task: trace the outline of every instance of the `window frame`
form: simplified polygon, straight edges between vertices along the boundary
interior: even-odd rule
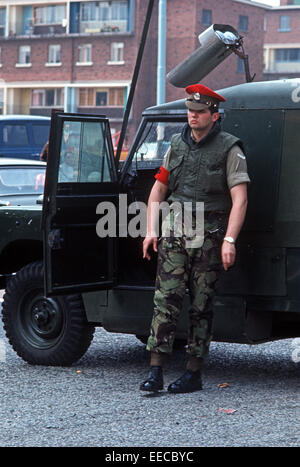
[[[211,9],[207,9],[203,8],[202,11],[202,25],[206,26],[210,26],[212,23],[212,11]],[[208,20],[209,17],[209,22]]]
[[[26,45],[22,44],[24,45],[20,45],[18,51],[18,64],[21,65],[30,65],[31,63],[31,47],[30,45]],[[23,48],[23,53],[22,51]],[[28,57],[28,62],[27,60]]]
[[[56,65],[57,65],[61,64],[61,60],[62,48],[61,44],[49,44],[48,47],[48,59],[47,64]],[[59,61],[57,61],[57,58],[59,58]],[[53,54],[53,58],[52,56]]]
[[[125,97],[125,87],[110,87],[106,88],[88,87],[84,88],[83,86],[78,89],[78,107],[124,107]],[[100,106],[102,105],[96,105],[96,99],[97,93],[101,93],[99,92],[107,93],[107,101],[106,105]]]
[[[62,24],[63,20],[66,19],[66,4],[55,4],[53,5],[38,5],[33,7],[33,25],[36,26],[57,25]]]
[[[249,16],[247,15],[239,15],[238,30],[244,32],[248,32],[249,30]]]
[[[37,89],[32,89],[31,100],[31,107],[38,108],[42,108],[63,107],[64,99],[64,89],[62,88],[35,88]],[[47,91],[54,91],[54,103],[51,105],[46,105],[46,95]],[[42,104],[38,105],[34,105],[33,100],[33,96],[39,94],[39,100],[41,99]],[[58,99],[58,92],[60,92],[60,99]]]
[[[108,63],[109,64],[124,64],[124,50],[125,46],[124,42],[113,42],[111,43],[110,52],[110,59]]]

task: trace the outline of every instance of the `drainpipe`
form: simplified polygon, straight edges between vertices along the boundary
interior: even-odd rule
[[[157,105],[165,103],[165,86],[166,64],[166,14],[167,0],[159,0],[158,23],[158,52],[157,75]]]

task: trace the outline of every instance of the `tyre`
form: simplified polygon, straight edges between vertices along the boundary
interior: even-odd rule
[[[69,366],[80,358],[87,350],[92,340],[95,328],[87,323],[81,295],[72,295],[49,298],[44,296],[43,262],[34,262],[24,267],[14,276],[9,281],[3,299],[3,322],[6,335],[13,348],[20,357],[30,364],[56,366]]]

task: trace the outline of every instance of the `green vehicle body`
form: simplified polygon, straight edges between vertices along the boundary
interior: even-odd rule
[[[244,227],[238,242],[238,255],[235,267],[222,275],[214,302],[214,339],[227,342],[256,343],[283,338],[300,336],[300,295],[297,278],[300,271],[300,164],[299,160],[300,134],[300,82],[295,79],[271,82],[247,83],[218,91],[227,99],[221,108],[223,128],[241,138],[245,145],[250,176],[248,211]],[[84,294],[88,320],[96,322],[100,321],[108,331],[125,332],[146,336],[149,331],[149,325],[152,314],[153,287],[146,287],[138,283],[130,286],[124,282],[111,289]],[[144,120],[183,120],[186,114],[184,99],[146,110],[143,115]],[[150,167],[138,170],[137,198],[146,201],[153,183],[154,170]],[[188,294],[184,303],[184,310],[178,326],[178,337],[184,338],[186,333]],[[131,152],[135,150],[143,133],[143,123]],[[140,260],[135,258],[142,278],[143,266]],[[128,170],[131,154],[123,170]],[[127,257],[123,265],[128,264]],[[147,263],[143,268],[150,268]],[[154,277],[155,267],[151,272]]]
[[[296,80],[283,80],[265,83],[247,83],[218,91],[227,98],[221,110],[223,128],[241,138],[245,146],[250,177],[248,210],[246,220],[237,245],[238,256],[235,266],[222,274],[214,301],[213,339],[218,341],[254,344],[284,338],[300,336],[300,289],[299,285],[300,263],[300,163],[299,155],[300,139],[300,82]],[[117,204],[119,193],[127,193],[129,201],[147,201],[161,159],[143,157],[132,162],[133,155],[139,152],[149,125],[162,122],[166,125],[182,125],[187,120],[184,99],[144,110],[141,124],[126,161],[120,164],[118,178],[112,183],[108,183],[97,198],[93,184],[94,195],[84,193],[88,184],[77,184],[82,191],[66,190],[70,184],[57,184],[57,170],[60,154],[57,145],[61,137],[61,131],[55,127],[52,148],[52,167],[48,163],[45,193],[49,202],[44,203],[43,235],[41,228],[42,207],[0,207],[0,272],[3,277],[17,271],[26,264],[46,258],[45,285],[48,298],[77,293],[81,295],[87,326],[101,326],[108,331],[134,334],[143,339],[147,337],[153,309],[153,297],[156,263],[155,254],[151,262],[142,259],[142,238],[102,239],[103,256],[98,256],[97,260],[86,252],[93,249],[93,240],[84,241],[85,227],[93,222],[92,230],[96,238],[96,224],[99,217],[95,215],[96,205],[103,196]],[[178,324],[177,337],[183,340],[186,335],[189,298],[187,292],[184,302],[184,308]],[[87,270],[89,257],[93,263],[90,268],[95,272],[95,264],[102,264],[99,282],[81,277],[81,271]],[[62,241],[58,246],[49,248],[49,232],[60,231]],[[63,121],[76,118],[86,121],[81,115],[56,114]],[[134,184],[128,184],[128,175],[134,169]],[[65,261],[77,247],[75,260]],[[47,191],[47,183],[53,187],[51,197]],[[93,214],[87,219],[88,206]],[[59,257],[59,275],[55,271]],[[152,148],[154,142],[150,142],[147,149]],[[72,274],[72,282],[66,280]],[[162,144],[162,155],[166,147]],[[76,226],[72,218],[76,215]]]
[[[42,206],[37,204],[32,206],[0,206],[0,226],[1,231],[0,240],[0,289],[5,289],[7,281],[12,274],[16,272],[22,267],[27,264],[41,259],[43,254],[41,227],[41,216]]]

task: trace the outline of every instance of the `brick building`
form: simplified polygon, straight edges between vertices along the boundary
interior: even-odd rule
[[[300,28],[300,0],[281,0],[281,6],[266,10],[265,15],[264,59],[264,79],[268,80],[273,79],[300,77],[300,38],[299,34]]]
[[[2,0],[0,4],[0,107],[5,114],[18,113],[48,115],[53,107],[73,112],[105,114],[109,117],[113,133],[120,130],[124,109],[130,86],[148,2],[144,0],[77,1],[71,0]],[[271,59],[272,31],[276,32],[275,24],[283,10],[299,11],[300,6],[289,5],[273,8],[253,1],[243,0],[167,0],[167,13],[166,70],[170,70],[198,47],[198,35],[213,23],[229,24],[236,28],[244,38],[245,49],[249,56],[251,73],[256,73],[256,80],[264,79],[264,70],[267,77],[271,76],[270,67]],[[157,33],[158,0],[155,4],[130,121],[130,140],[136,128],[143,108],[156,104]],[[203,80],[204,84],[216,89],[244,82],[243,61],[233,54]],[[166,83],[166,101],[181,98],[183,94],[182,90]],[[292,31],[296,17],[293,12],[291,20]],[[264,42],[265,46],[265,71],[263,59]]]

